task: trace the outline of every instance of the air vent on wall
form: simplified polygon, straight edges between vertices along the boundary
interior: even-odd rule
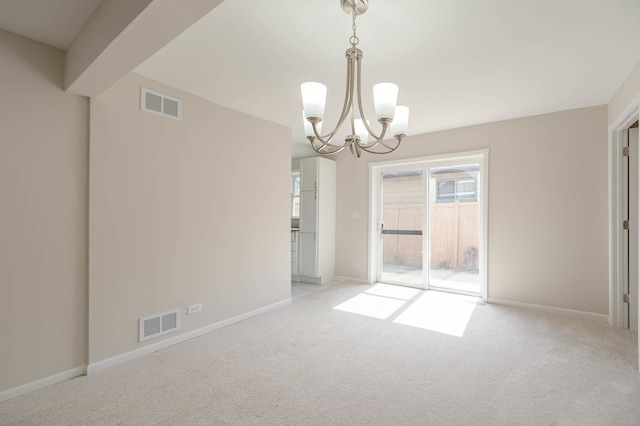
[[[180,310],[171,311],[140,318],[139,323],[139,340],[140,342],[166,334],[176,331],[180,329]]]
[[[181,120],[182,106],[182,100],[142,87],[141,88],[141,110],[171,118]]]

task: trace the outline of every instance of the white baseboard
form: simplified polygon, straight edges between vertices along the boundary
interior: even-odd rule
[[[516,307],[524,308],[542,311],[557,313],[579,317],[605,323],[609,323],[609,316],[607,315],[588,312],[555,307],[543,305],[534,304],[505,300],[502,299],[488,298],[487,303]]]
[[[87,369],[86,364],[69,370],[64,371],[42,379],[37,380],[33,382],[22,385],[0,392],[0,403],[19,396],[41,389],[50,385],[71,379],[85,374]]]
[[[335,276],[334,279],[338,281],[349,282],[359,283],[366,284],[372,284],[367,281],[368,280],[356,278],[344,276]]]
[[[29,393],[47,386],[87,374],[92,374],[103,369],[120,364],[185,341],[211,332],[275,309],[291,304],[293,299],[289,298],[231,318],[188,332],[173,337],[151,345],[91,364],[78,367],[29,383],[22,385],[0,392],[0,402],[6,401],[13,398]]]
[[[220,321],[198,329],[187,332],[159,342],[94,363],[88,365],[86,373],[88,375],[113,366],[132,360],[157,351],[194,338],[214,331],[264,313],[287,305],[292,303],[292,298],[289,298],[225,320]]]

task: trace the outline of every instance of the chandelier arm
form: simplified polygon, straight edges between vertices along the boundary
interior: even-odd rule
[[[385,143],[380,143],[388,150],[384,151],[378,150],[373,150],[372,147],[360,147],[364,150],[370,153],[375,154],[386,154],[394,152],[400,145],[404,137],[404,135],[396,135],[398,136],[394,136],[394,137],[396,141],[396,145],[393,147],[390,146]]]
[[[389,150],[387,151],[375,151],[368,149],[364,147],[361,147],[361,149],[367,152],[372,154],[376,154],[380,155],[387,154],[394,152],[399,146],[399,143],[397,146],[393,148],[389,148]]]
[[[348,114],[349,113],[353,114],[353,104],[354,82],[354,63],[357,57],[357,52],[350,52],[350,50],[347,50],[348,63],[347,68],[347,77],[345,94],[345,98],[343,108],[336,128],[333,133],[335,133],[342,125]]]
[[[396,150],[400,145],[401,140],[397,140],[395,147],[392,147],[381,141],[372,146],[361,146],[362,149],[370,153],[377,154],[383,154],[390,153]],[[383,146],[388,150],[386,151],[377,151],[373,150],[374,147],[378,145],[378,144]]]
[[[312,136],[307,138],[313,145],[317,139],[320,143],[321,145],[318,149],[322,149],[326,147],[337,148],[343,148],[343,145],[339,145],[333,144],[328,141],[324,141],[315,137]]]
[[[322,154],[329,155],[338,153],[343,150],[346,146],[347,145],[339,146],[328,144],[322,144],[322,146],[318,147],[315,145],[314,141],[310,140],[312,148],[313,148],[316,153]],[[335,149],[331,151],[321,151],[328,146],[329,146],[337,149]]]
[[[363,145],[370,148],[374,148],[378,145],[381,144],[389,149],[389,147],[382,142],[383,139],[386,134],[387,128],[388,130],[388,125],[384,124],[383,125],[382,132],[380,136],[376,136],[376,138],[375,143]],[[364,144],[360,144],[361,146]]]
[[[357,72],[357,101],[361,119],[362,119],[364,126],[370,135],[377,140],[379,140],[379,136],[374,133],[371,129],[366,118],[363,110],[361,94],[361,65],[360,58],[357,58],[356,62]],[[374,146],[379,142],[377,141]],[[384,129],[383,134],[384,136]]]
[[[353,105],[354,79],[354,62],[358,56],[359,50],[348,49],[346,55],[348,59],[347,70],[347,75],[345,95],[342,112],[341,113],[337,124],[333,131],[323,136],[318,133],[315,124],[313,127],[315,135],[321,142],[328,144],[331,139],[340,128],[344,122],[347,116],[349,111],[352,111]]]

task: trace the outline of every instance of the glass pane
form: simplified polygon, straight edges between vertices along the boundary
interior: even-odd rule
[[[476,179],[460,179],[456,181],[456,199],[464,201],[476,200]]]
[[[480,295],[479,257],[480,237],[480,209],[477,197],[477,184],[479,176],[479,164],[462,164],[454,166],[431,168],[429,173],[431,190],[437,188],[438,195],[430,200],[430,231],[429,240],[430,254],[429,287],[438,288]],[[448,202],[441,202],[440,197],[440,187],[443,182],[454,183],[455,197]]]
[[[296,173],[292,173],[292,193],[295,197],[300,195],[300,173],[298,172],[294,172]]]
[[[300,185],[301,181],[300,172],[296,171],[291,173],[291,214],[292,218],[299,218],[300,214]]]
[[[382,218],[383,222],[382,241],[382,281],[386,282],[406,284],[421,287],[423,283],[423,201],[422,170],[417,170],[383,173]]]
[[[438,180],[437,185],[437,198],[438,202],[451,202],[455,200],[455,180]]]
[[[299,196],[297,197],[293,197],[292,200],[292,217],[297,218],[300,216],[300,198]]]

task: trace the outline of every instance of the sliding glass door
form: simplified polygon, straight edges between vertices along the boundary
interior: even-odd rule
[[[480,200],[479,196],[480,166],[479,162],[458,162],[445,165],[435,164],[429,167],[429,255],[429,267],[428,284],[429,288],[474,294],[480,294],[479,264],[481,227],[480,218]]]
[[[402,284],[413,287],[424,288],[424,252],[423,248],[424,240],[424,206],[423,173],[422,169],[382,171],[381,240],[381,282]]]
[[[372,199],[374,204],[372,220],[372,259],[375,263],[375,281],[420,288],[486,296],[486,186],[485,177],[488,152],[484,152],[447,157],[442,156],[402,162],[372,165]]]

